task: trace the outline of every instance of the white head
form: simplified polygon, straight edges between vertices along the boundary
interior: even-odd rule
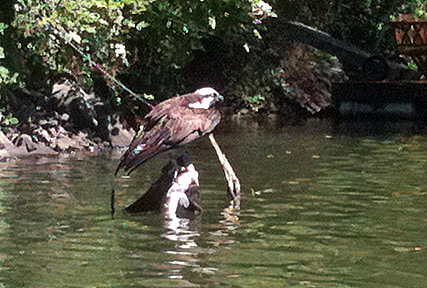
[[[210,87],[205,87],[195,91],[194,94],[198,94],[204,97],[199,101],[194,103],[191,103],[187,106],[191,108],[202,109],[208,109],[218,103],[222,102],[224,98],[214,89]]]
[[[206,96],[215,95],[219,95],[219,93],[214,89],[210,87],[203,87],[205,88],[201,88],[195,91],[195,93],[201,95]]]

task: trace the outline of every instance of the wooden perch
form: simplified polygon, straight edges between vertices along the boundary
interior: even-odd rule
[[[187,155],[183,155],[175,161],[171,161],[162,168],[162,173],[158,180],[151,185],[147,192],[130,205],[123,210],[129,213],[135,213],[153,211],[163,211],[168,219],[173,217],[184,218],[190,218],[203,211],[199,203],[200,197],[198,178],[198,173],[190,162]],[[240,183],[225,155],[221,150],[213,135],[209,133],[209,138],[218,156],[220,162],[224,171],[228,187],[227,195],[231,201],[232,207],[236,209],[240,209]],[[114,215],[114,189],[111,195],[111,214]]]
[[[221,164],[227,181],[228,189],[228,195],[232,202],[232,206],[237,209],[241,208],[240,207],[240,202],[241,198],[240,191],[241,187],[240,186],[240,182],[235,173],[233,169],[225,155],[221,150],[212,133],[208,135],[211,143],[217,154],[219,160]]]

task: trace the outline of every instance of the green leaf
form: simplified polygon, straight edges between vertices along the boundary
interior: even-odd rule
[[[9,119],[8,118],[9,123],[13,125],[15,125],[19,123],[19,122],[18,118],[14,117],[13,117]]]
[[[150,23],[144,22],[146,21],[142,21],[140,22],[136,25],[136,29],[140,31],[141,30],[150,26]]]

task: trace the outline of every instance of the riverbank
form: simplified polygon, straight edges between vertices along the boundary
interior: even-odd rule
[[[146,114],[139,111],[146,108],[131,105],[127,108],[122,107],[122,112],[108,104],[108,88],[87,92],[75,81],[65,78],[57,81],[49,88],[32,89],[18,88],[11,90],[4,90],[2,96],[7,104],[7,110],[15,121],[0,113],[0,123],[4,123],[0,129],[0,157],[19,157],[31,155],[46,155],[79,151],[100,151],[106,148],[122,148],[127,147],[141,122],[140,115]],[[312,117],[328,117],[333,110],[331,99],[332,83],[345,81],[346,77],[338,60],[334,58],[324,59],[315,64],[311,61],[316,58],[315,52],[308,48],[295,47],[290,53],[289,60],[284,67],[276,67],[275,77],[281,85],[276,85],[265,98],[261,96],[247,97],[245,101],[229,101],[223,109],[224,118],[237,120],[242,119],[274,122],[281,118],[296,120]],[[232,100],[234,95],[227,95]],[[129,115],[123,115],[126,111]]]
[[[53,155],[59,153],[68,153],[78,151],[99,151],[109,147],[126,147],[130,142],[134,134],[134,130],[117,113],[111,109],[98,97],[93,93],[88,93],[71,80],[64,80],[53,85],[52,91],[37,92],[21,89],[7,92],[15,94],[8,99],[16,99],[9,104],[9,108],[17,119],[28,119],[28,121],[21,123],[6,125],[0,129],[0,157],[20,157],[34,155]]]

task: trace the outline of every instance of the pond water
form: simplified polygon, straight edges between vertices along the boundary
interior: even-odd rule
[[[377,287],[427,287],[427,135],[423,126],[411,123],[332,123],[327,120],[309,120],[303,123],[283,126],[224,123],[215,136],[241,179],[243,190],[241,211],[228,210],[225,180],[214,151],[206,138],[188,145],[187,149],[200,173],[203,213],[195,219],[177,224],[166,222],[162,214],[154,213],[128,215],[119,210],[138,198],[158,176],[166,158],[153,159],[137,170],[128,178],[113,179],[113,172],[121,152],[92,155],[73,155],[50,158],[29,159],[0,163],[0,287]],[[113,185],[116,189],[116,213],[113,220],[110,215],[110,193]]]

